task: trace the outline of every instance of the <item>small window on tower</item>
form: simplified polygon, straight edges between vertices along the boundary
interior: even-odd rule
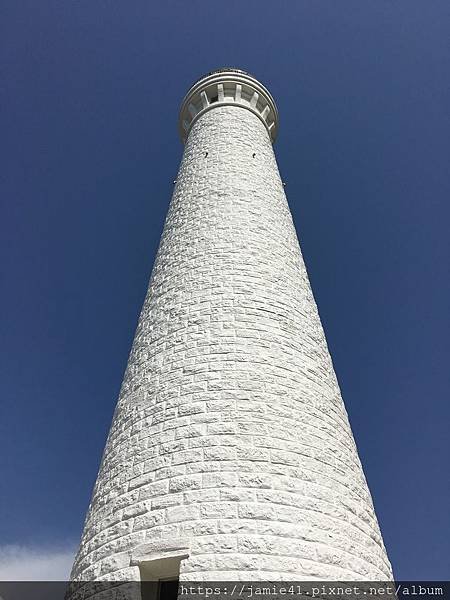
[[[139,566],[141,582],[141,600],[177,600],[180,569],[180,564],[182,560],[188,557],[188,554],[184,552],[168,552],[165,557],[158,556],[153,559],[143,559],[139,558],[135,561]]]
[[[178,583],[179,585],[178,579],[161,579],[158,583],[158,600],[177,600],[178,594]]]
[[[178,578],[164,578],[155,582],[151,581],[141,581],[141,600],[177,600],[179,582]]]

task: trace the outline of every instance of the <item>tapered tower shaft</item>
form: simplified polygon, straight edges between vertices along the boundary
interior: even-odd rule
[[[72,575],[73,579],[147,579],[177,576],[182,580],[286,579],[385,580],[392,574],[302,258],[297,237],[272,148],[278,120],[275,104],[268,91],[250,75],[230,68],[203,78],[192,87],[182,106],[179,129],[186,145],[144,304]]]

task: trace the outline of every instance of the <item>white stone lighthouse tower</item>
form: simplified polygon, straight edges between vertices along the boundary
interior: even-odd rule
[[[392,574],[306,272],[272,147],[278,128],[277,108],[269,91],[250,74],[236,69],[221,69],[195,82],[182,103],[179,125],[185,149],[152,274],[72,573],[73,580],[136,580],[177,578],[186,580],[390,580]]]

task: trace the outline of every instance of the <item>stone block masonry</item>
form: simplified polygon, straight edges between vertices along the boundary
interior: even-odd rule
[[[237,104],[219,103],[194,119],[188,132],[184,154],[101,465],[72,574],[73,580],[137,580],[141,577],[136,555],[148,560],[184,551],[180,566],[180,580],[266,579],[391,580],[392,573],[335,375],[266,125],[257,114]]]

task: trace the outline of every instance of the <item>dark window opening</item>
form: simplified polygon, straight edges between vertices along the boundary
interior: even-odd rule
[[[256,157],[256,153],[253,153],[252,157],[255,158]]]
[[[168,580],[160,580],[158,583],[158,597],[157,595],[158,600],[177,600],[178,592],[178,583],[179,583],[178,579],[170,579]]]
[[[177,600],[178,592],[178,586],[179,582],[178,578],[170,578],[166,579],[161,579],[157,581],[141,581],[141,600]]]
[[[213,103],[218,101],[218,95],[216,95],[212,97],[211,98],[210,102]]]
[[[181,560],[185,559],[189,555],[179,552],[160,558],[155,558],[152,560],[145,560],[139,561],[139,565],[141,580],[141,600],[177,600],[178,590],[178,585]]]
[[[159,582],[155,581],[141,581],[141,600],[154,600],[158,597],[159,587]]]

